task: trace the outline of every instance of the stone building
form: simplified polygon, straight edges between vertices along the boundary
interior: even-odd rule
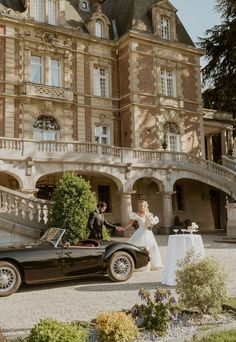
[[[90,181],[98,199],[108,202],[107,218],[115,223],[126,224],[130,210],[135,210],[138,199],[146,199],[152,212],[159,216],[160,222],[156,228],[156,232],[168,232],[175,219],[196,221],[202,231],[225,231],[227,224],[227,206],[234,207],[233,200],[236,196],[235,170],[233,160],[227,157],[232,148],[232,117],[228,114],[203,110],[202,105],[200,73],[200,58],[205,52],[195,46],[177,15],[177,10],[168,0],[40,0],[12,1],[0,1],[0,209],[1,227],[15,227],[17,234],[32,235],[46,221],[47,202],[57,181],[65,171],[73,171]]]

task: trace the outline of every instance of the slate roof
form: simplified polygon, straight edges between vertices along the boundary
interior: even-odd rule
[[[26,10],[26,0],[0,0],[0,4],[1,4],[16,11],[23,12]]]

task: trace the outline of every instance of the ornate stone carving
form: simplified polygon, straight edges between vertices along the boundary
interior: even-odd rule
[[[49,45],[54,45],[54,44],[59,42],[59,40],[57,38],[57,34],[55,33],[45,31],[41,30],[35,33],[35,37],[40,38],[43,42],[44,44]]]

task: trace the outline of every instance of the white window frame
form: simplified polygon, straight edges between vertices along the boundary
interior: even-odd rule
[[[95,96],[108,97],[109,95],[109,85],[108,72],[107,68],[104,67],[94,66],[93,71],[93,78],[94,90],[94,94]]]
[[[170,40],[170,22],[169,18],[165,17],[161,17],[161,38],[168,40]]]
[[[30,73],[31,82],[34,83],[43,84],[44,80],[44,77],[43,72],[44,68],[42,56],[36,55],[31,55],[31,75]],[[36,69],[36,75],[38,78],[37,74],[39,74],[39,78],[35,79],[33,77],[33,73],[35,73],[34,69],[35,71]],[[35,61],[34,60],[35,57],[38,58],[39,62]]]
[[[48,24],[52,25],[56,25],[57,23],[57,0],[48,0]]]
[[[173,70],[164,68],[161,68],[161,84],[162,94],[169,97],[176,97],[176,78],[174,73]]]
[[[61,85],[61,64],[59,59],[57,58],[51,58],[50,61],[50,78],[49,83],[51,86],[60,87]],[[53,65],[55,61],[59,63],[57,65]],[[56,78],[56,83],[55,81]]]
[[[44,1],[42,0],[34,0],[34,18],[36,21],[43,22],[45,21],[45,16]]]
[[[178,134],[167,132],[167,150],[173,152],[180,152],[180,134]]]
[[[94,134],[95,142],[100,144],[109,145],[110,145],[111,141],[111,129],[110,125],[104,125],[96,124],[94,130]]]

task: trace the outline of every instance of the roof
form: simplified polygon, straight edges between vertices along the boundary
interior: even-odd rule
[[[1,4],[7,7],[19,12],[23,12],[25,11],[27,6],[26,1],[27,0],[0,0],[0,4]]]

